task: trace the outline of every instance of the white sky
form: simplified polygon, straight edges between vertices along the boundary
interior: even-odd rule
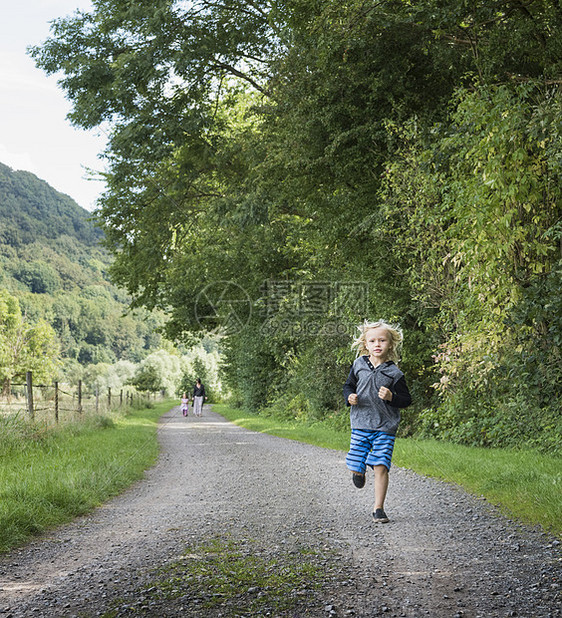
[[[26,46],[42,43],[49,35],[49,20],[70,15],[77,9],[87,10],[91,8],[90,0],[20,0],[3,4],[0,26],[0,162],[14,169],[30,171],[62,193],[69,195],[82,207],[92,211],[95,207],[95,200],[105,187],[103,181],[87,180],[87,169],[103,170],[103,162],[97,156],[105,146],[106,138],[102,131],[86,131],[74,128],[66,118],[71,106],[56,83],[56,76],[48,77],[36,67],[33,61],[26,53]]]

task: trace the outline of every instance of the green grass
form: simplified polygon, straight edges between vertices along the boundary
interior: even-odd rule
[[[156,436],[158,418],[172,406],[173,402],[163,402],[150,409],[139,410],[117,417],[95,417],[53,428],[21,421],[3,420],[0,443],[0,551],[5,551],[26,541],[33,536],[85,513],[117,494],[143,475],[144,471],[155,462],[158,452]]]
[[[140,590],[129,591],[126,596],[115,601],[112,608],[102,618],[112,618],[116,616],[151,616],[168,614],[173,607],[178,614],[183,610],[191,616],[207,616],[219,610],[226,616],[295,616],[318,615],[322,602],[318,593],[322,590],[332,590],[334,572],[342,569],[339,561],[329,552],[300,547],[289,550],[281,548],[261,548],[255,541],[247,539],[235,541],[227,538],[212,538],[202,544],[195,544],[186,548],[180,558],[158,570],[155,577]]]
[[[491,503],[499,506],[508,515],[532,524],[539,524],[545,529],[553,532],[560,536],[562,532],[562,459],[528,449],[524,450],[470,447],[431,440],[418,440],[405,439],[397,441],[396,464],[423,474],[459,484],[472,493],[483,496]]]
[[[538,524],[550,532],[562,537],[562,458],[544,454],[532,450],[492,449],[464,446],[432,440],[418,440],[401,438],[397,440],[393,460],[395,465],[413,470],[418,473],[457,484],[474,494],[483,496],[491,503],[498,506],[505,514],[528,524]],[[273,418],[258,416],[222,404],[213,406],[214,410],[229,420],[248,429],[337,450],[347,451],[349,444],[349,430],[339,431],[321,423],[307,425],[302,423],[281,421]]]

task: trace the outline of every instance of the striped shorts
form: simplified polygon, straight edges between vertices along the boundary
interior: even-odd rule
[[[372,431],[357,429],[351,429],[351,438],[350,449],[346,457],[346,465],[350,470],[361,473],[365,473],[366,466],[384,465],[390,471],[391,461],[395,440],[395,436],[381,431]]]

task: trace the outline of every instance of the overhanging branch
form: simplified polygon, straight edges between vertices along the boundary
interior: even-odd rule
[[[218,61],[215,61],[212,67],[222,69],[242,79],[250,84],[257,90],[266,96],[271,98],[271,92],[267,89],[263,87],[255,80],[253,78],[232,66],[226,63]]]

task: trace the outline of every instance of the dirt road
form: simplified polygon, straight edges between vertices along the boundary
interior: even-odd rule
[[[147,472],[145,479],[95,512],[0,559],[0,618],[99,616],[112,609],[112,616],[211,616],[252,615],[235,611],[227,599],[206,610],[187,593],[178,601],[151,600],[147,592],[157,568],[181,556],[187,548],[215,539],[232,539],[244,545],[249,539],[269,556],[281,560],[305,547],[323,557],[331,578],[317,591],[304,591],[289,616],[555,617],[562,616],[560,588],[561,554],[559,542],[536,529],[525,528],[501,517],[493,507],[452,485],[424,478],[404,469],[392,468],[387,508],[391,523],[374,525],[370,517],[373,499],[370,480],[363,490],[355,489],[344,463],[345,454],[248,431],[226,421],[205,406],[203,418],[182,418],[177,407],[162,417],[159,433],[163,451],[157,465]],[[275,609],[253,610],[255,614],[276,616]]]

